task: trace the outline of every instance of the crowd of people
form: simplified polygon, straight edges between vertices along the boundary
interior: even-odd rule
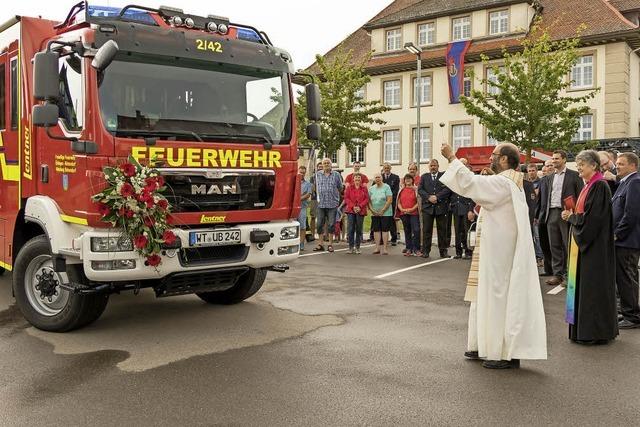
[[[640,328],[638,265],[640,257],[640,181],[638,156],[632,153],[584,151],[576,155],[577,172],[567,167],[567,153],[558,149],[539,171],[535,164],[528,164],[525,172],[520,172],[520,165],[508,157],[513,148],[504,143],[497,153],[492,154],[492,166],[482,170],[479,175],[501,175],[500,183],[513,181],[526,202],[529,235],[526,241],[515,239],[516,244],[531,244],[536,276],[547,276],[546,285],[565,286],[567,290],[566,320],[569,325],[569,338],[579,344],[605,344],[616,338],[620,329]],[[420,176],[417,165],[412,163],[402,178],[392,172],[392,166],[387,163],[370,179],[361,172],[359,162],[354,163],[354,170],[343,179],[340,173],[332,169],[331,159],[323,159],[310,179],[306,180],[306,167],[300,167],[302,209],[299,220],[305,226],[308,210],[311,229],[319,235],[313,251],[333,251],[334,235],[345,218],[348,253],[361,254],[365,216],[371,215],[371,240],[374,244],[373,254],[388,255],[390,246],[399,243],[397,222],[403,223],[405,256],[430,257],[434,223],[440,257],[449,257],[452,235],[455,239],[455,258],[473,259],[466,296],[475,295],[478,284],[482,282],[480,249],[467,245],[468,230],[475,224],[479,240],[482,208],[487,219],[495,210],[498,196],[492,196],[491,180],[481,181],[474,196],[470,197],[471,177],[476,177],[465,159],[456,159],[451,154],[449,170],[454,167],[453,161],[465,170],[444,179],[437,159],[430,160],[428,172]],[[470,346],[466,356],[485,358],[477,349],[477,331],[471,327],[481,315],[471,298],[470,327]],[[500,357],[495,367],[515,367],[510,358]],[[484,257],[495,256],[500,252],[485,243]],[[518,253],[515,249],[500,256],[515,261]],[[504,187],[502,196],[515,200]],[[301,250],[304,250],[305,233],[301,233]]]

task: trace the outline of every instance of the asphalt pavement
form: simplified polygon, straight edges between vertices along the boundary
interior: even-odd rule
[[[0,281],[0,426],[64,426],[288,425],[510,425],[637,425],[640,413],[636,390],[640,381],[640,330],[623,331],[613,344],[588,348],[569,342],[564,317],[564,290],[553,290],[542,284],[549,337],[549,361],[523,361],[521,370],[492,371],[464,358],[468,309],[463,297],[469,260],[404,258],[398,245],[389,256],[371,255],[371,247],[364,248],[362,255],[315,253],[308,249],[286,274],[270,273],[262,290],[252,299],[234,306],[209,306],[193,295],[157,300],[151,291],[113,295],[104,315],[97,322],[81,330],[63,334],[44,333],[28,326],[12,302],[9,272]]]

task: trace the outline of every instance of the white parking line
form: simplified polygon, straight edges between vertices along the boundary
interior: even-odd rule
[[[299,255],[299,257],[305,257],[317,255],[328,254],[329,252],[325,249],[326,250],[322,251],[310,253]],[[344,249],[339,249],[333,251],[335,252],[339,252],[346,251],[349,249],[347,248],[342,248]],[[360,247],[362,248],[366,248],[376,246],[373,244],[369,244],[371,245],[366,245]]]
[[[565,288],[561,285],[558,286],[547,292],[547,294],[552,295],[556,295],[563,291]]]
[[[374,277],[374,279],[381,279],[397,274],[427,266],[447,261],[454,259],[450,257],[448,258],[444,258],[429,262],[424,263],[409,267],[397,270],[387,273],[380,275]]]

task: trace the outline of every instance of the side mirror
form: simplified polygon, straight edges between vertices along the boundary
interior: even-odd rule
[[[51,100],[56,101],[59,97],[59,77],[58,64],[59,56],[56,52],[46,51],[36,53],[34,59],[34,98],[38,101]]]
[[[57,104],[43,104],[41,105],[34,105],[32,112],[32,122],[34,126],[39,127],[50,127],[55,126],[58,122],[59,110]]]
[[[307,116],[309,120],[316,121],[320,120],[322,115],[321,106],[321,98],[320,91],[318,85],[313,83],[305,85],[305,92],[307,104]]]
[[[118,44],[112,40],[108,40],[104,45],[100,47],[96,53],[94,58],[91,64],[93,68],[99,71],[103,71],[109,66],[115,57],[119,50]]]
[[[317,141],[319,141],[321,137],[321,128],[319,124],[317,123],[312,123],[306,126],[306,135],[307,139]]]

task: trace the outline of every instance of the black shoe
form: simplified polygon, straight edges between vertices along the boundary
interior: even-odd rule
[[[490,361],[492,360],[484,361],[482,364],[483,367],[489,369],[516,369],[520,368],[520,359],[513,359],[510,361],[503,360],[495,361]]]
[[[635,323],[624,319],[620,321],[619,320],[618,327],[621,329],[633,329],[640,328],[640,323]]]
[[[440,254],[440,258],[448,258],[449,256],[448,257],[448,252],[446,251],[441,251]]]
[[[464,357],[471,360],[477,360],[481,359],[479,357],[478,351],[467,351],[464,353]]]
[[[461,259],[462,257],[462,255],[457,254],[452,258],[457,259]]]
[[[465,260],[470,260],[472,259],[472,255],[464,255],[463,258]]]
[[[429,253],[423,253],[422,256],[422,258],[429,258]]]
[[[393,241],[391,242],[391,246],[397,246],[397,242]]]

